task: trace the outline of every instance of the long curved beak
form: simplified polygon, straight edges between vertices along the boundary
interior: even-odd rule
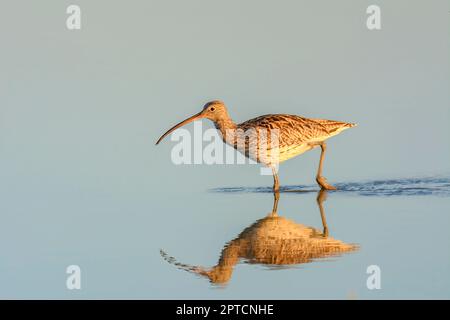
[[[171,128],[160,137],[156,143],[157,146],[162,139],[163,139],[172,132],[177,129],[189,123],[199,119],[204,118],[204,116],[201,112],[198,113],[188,118],[177,124]]]

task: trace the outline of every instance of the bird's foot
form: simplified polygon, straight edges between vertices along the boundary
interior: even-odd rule
[[[273,211],[271,212],[266,216],[271,217],[274,218],[272,217],[277,217],[278,215],[277,211]]]
[[[325,177],[321,176],[317,176],[316,179],[317,183],[321,186],[322,190],[336,190],[336,187],[333,186],[329,184],[328,183]]]

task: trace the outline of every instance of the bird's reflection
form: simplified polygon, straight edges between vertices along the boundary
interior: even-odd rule
[[[179,268],[205,277],[215,284],[226,284],[230,279],[233,273],[234,266],[241,260],[251,264],[260,264],[270,266],[290,266],[312,262],[317,259],[338,256],[344,253],[357,250],[357,245],[343,242],[329,237],[327,224],[323,204],[327,196],[326,191],[320,190],[316,198],[322,221],[323,229],[319,230],[293,221],[277,214],[279,194],[275,193],[272,213],[262,219],[258,220],[250,226],[246,228],[234,239],[226,244],[222,250],[220,258],[216,266],[209,268],[184,264],[178,261],[161,250],[162,257],[168,262]]]

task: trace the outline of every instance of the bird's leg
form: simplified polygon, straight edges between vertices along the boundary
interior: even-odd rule
[[[274,179],[273,193],[274,197],[273,207],[271,215],[274,216],[278,215],[277,214],[277,209],[279,198],[279,182],[278,175],[276,167],[272,166],[272,171]]]
[[[324,237],[328,237],[329,232],[324,210],[323,203],[326,199],[327,195],[327,191],[323,189],[321,189],[318,193],[316,200],[320,211],[323,228],[323,233]]]
[[[279,183],[278,174],[275,167],[272,167],[272,169],[274,181],[273,189],[274,193],[278,193],[279,191]]]
[[[325,154],[326,148],[326,143],[324,142],[320,143],[321,151],[319,166],[316,178],[317,183],[321,186],[321,189],[330,190],[336,190],[336,188],[328,183],[326,179],[322,176],[322,172],[323,162]]]
[[[271,214],[273,216],[277,216],[277,210],[279,198],[280,196],[279,197],[279,192],[274,192],[274,197],[273,208]]]

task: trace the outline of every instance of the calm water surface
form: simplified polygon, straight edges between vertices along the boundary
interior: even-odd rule
[[[293,299],[326,298],[348,299],[413,298],[450,298],[450,253],[448,249],[450,215],[449,178],[429,178],[340,184],[341,191],[328,193],[326,198],[314,190],[315,186],[285,186],[279,200],[277,214],[273,214],[273,197],[268,188],[218,188],[211,190],[190,190],[177,194],[160,193],[152,195],[153,201],[146,201],[139,195],[125,204],[107,194],[91,200],[91,212],[80,211],[76,203],[67,203],[63,196],[56,194],[54,204],[35,201],[39,215],[32,211],[2,216],[2,246],[0,296],[6,298],[243,298]],[[82,268],[82,291],[70,291],[65,288],[65,267],[75,263]],[[381,268],[381,290],[368,290],[366,286],[366,268],[374,264]]]

